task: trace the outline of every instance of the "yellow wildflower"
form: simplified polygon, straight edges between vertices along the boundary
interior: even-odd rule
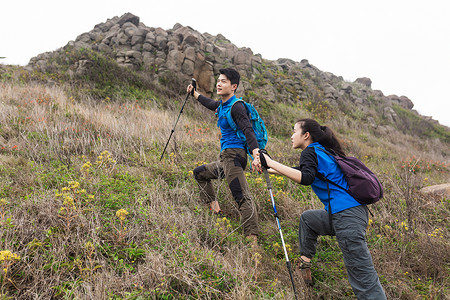
[[[285,245],[287,252],[292,252],[292,249],[290,244],[285,244]]]
[[[116,212],[116,216],[122,221],[126,219],[126,217],[129,213],[124,209],[120,209]]]
[[[252,255],[252,258],[254,261],[257,266],[261,261],[262,257],[260,253],[256,252]]]
[[[404,221],[401,222],[401,227],[407,231],[408,229],[407,223]]]
[[[83,172],[88,172],[91,167],[92,167],[92,163],[89,161],[84,164],[83,165],[81,169]]]
[[[74,206],[74,202],[73,198],[69,197],[71,196],[65,195],[63,202],[63,205],[70,206],[74,207],[72,206]]]
[[[70,189],[75,190],[79,188],[80,187],[80,183],[75,181],[69,181],[69,185]]]
[[[4,251],[0,251],[0,261],[7,261],[16,260],[20,260],[20,256],[8,250],[2,250]]]
[[[278,242],[275,242],[272,246],[275,251],[279,251],[281,248]]]
[[[94,251],[95,249],[95,248],[94,244],[90,241],[89,241],[84,244],[84,248],[89,251]]]

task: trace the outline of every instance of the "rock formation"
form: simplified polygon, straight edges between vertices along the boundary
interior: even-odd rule
[[[41,54],[31,59],[29,63],[30,67],[44,71],[48,66],[49,59],[69,46],[78,49],[86,48],[104,53],[114,58],[120,66],[142,71],[157,70],[151,74],[156,77],[167,75],[176,76],[185,82],[189,82],[191,77],[196,78],[200,92],[210,95],[214,92],[215,81],[220,69],[228,66],[236,68],[242,75],[241,84],[237,92],[241,95],[253,89],[258,89],[267,101],[283,101],[287,103],[293,103],[309,98],[325,100],[333,107],[342,102],[350,103],[352,107],[367,113],[371,104],[375,103],[382,108],[376,112],[372,108],[372,117],[381,111],[385,120],[390,123],[395,122],[397,117],[392,107],[397,105],[410,110],[414,107],[412,101],[404,96],[399,97],[395,95],[384,96],[382,92],[371,90],[372,81],[365,77],[359,78],[353,83],[345,82],[342,77],[320,70],[312,65],[305,59],[300,62],[285,58],[281,58],[275,61],[266,60],[248,48],[238,48],[220,33],[216,36],[206,33],[202,34],[190,27],[177,24],[171,29],[153,28],[145,26],[138,17],[128,12],[120,17],[115,17],[97,25],[89,32],[82,34],[62,48],[55,51]],[[81,73],[92,64],[86,60],[81,60],[73,65],[74,73]]]

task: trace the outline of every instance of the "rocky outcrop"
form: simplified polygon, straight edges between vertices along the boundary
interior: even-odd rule
[[[159,74],[171,72],[185,78],[196,77],[200,91],[211,94],[214,88],[215,76],[220,68],[226,65],[235,66],[245,77],[251,77],[252,69],[261,64],[262,60],[260,56],[255,56],[250,48],[239,48],[234,45],[222,35],[213,36],[207,33],[202,34],[189,27],[177,24],[170,30],[148,27],[141,23],[138,16],[128,13],[120,17],[115,17],[95,26],[92,31],[79,35],[74,41],[70,41],[66,47],[73,47],[77,49],[86,48],[112,54],[119,65],[140,70],[147,68],[157,68]],[[48,59],[52,56],[52,53],[44,53],[30,60],[29,65],[45,71]],[[78,65],[85,65],[87,62],[79,62]]]
[[[305,59],[299,62],[284,57],[274,61],[264,59],[258,54],[254,54],[250,48],[238,48],[221,34],[215,36],[207,33],[201,33],[188,26],[175,24],[172,29],[167,30],[145,26],[138,17],[129,12],[120,17],[115,17],[97,25],[90,32],[84,33],[60,49],[38,55],[30,60],[29,67],[46,71],[52,58],[69,47],[76,49],[86,48],[104,53],[113,58],[120,66],[146,72],[157,79],[167,75],[176,77],[187,83],[193,77],[197,79],[198,88],[201,93],[212,95],[219,69],[228,66],[236,68],[241,73],[241,83],[237,92],[242,95],[251,90],[258,90],[259,95],[269,101],[282,101],[288,103],[293,103],[307,99],[311,101],[325,101],[330,105],[336,107],[342,103],[360,110],[371,118],[371,127],[381,112],[383,120],[388,124],[397,122],[398,119],[392,107],[398,105],[406,109],[413,109],[413,103],[408,97],[394,95],[386,96],[380,91],[371,89],[372,80],[363,76],[352,83],[344,81],[342,77],[318,69]],[[93,64],[88,60],[80,60],[71,66],[71,72],[76,75],[84,72]],[[375,105],[381,109],[374,110]]]

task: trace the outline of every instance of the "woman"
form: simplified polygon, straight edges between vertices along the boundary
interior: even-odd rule
[[[315,193],[325,206],[325,210],[308,210],[303,213],[300,219],[299,232],[300,258],[297,270],[307,284],[312,285],[311,269],[311,260],[316,252],[317,239],[319,235],[325,235],[336,236],[340,248],[343,254],[344,262],[347,269],[348,278],[354,292],[358,299],[386,299],[385,294],[373,265],[372,258],[368,249],[365,237],[366,230],[368,223],[368,211],[366,206],[361,204],[345,191],[333,185],[329,185],[318,177],[319,173],[343,187],[348,189],[348,184],[335,160],[322,150],[331,150],[340,155],[344,155],[341,145],[331,129],[325,126],[320,126],[318,122],[312,119],[301,119],[294,125],[294,132],[291,138],[293,149],[302,149],[299,167],[291,168],[273,160],[269,156],[262,153],[261,163],[272,173],[286,176],[298,183],[305,185],[311,185]]]

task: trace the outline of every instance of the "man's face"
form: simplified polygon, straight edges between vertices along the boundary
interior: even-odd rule
[[[217,94],[221,96],[230,96],[235,93],[234,92],[236,88],[237,85],[235,84],[232,85],[230,80],[224,74],[220,74],[219,78],[218,79],[216,87],[217,89]]]

